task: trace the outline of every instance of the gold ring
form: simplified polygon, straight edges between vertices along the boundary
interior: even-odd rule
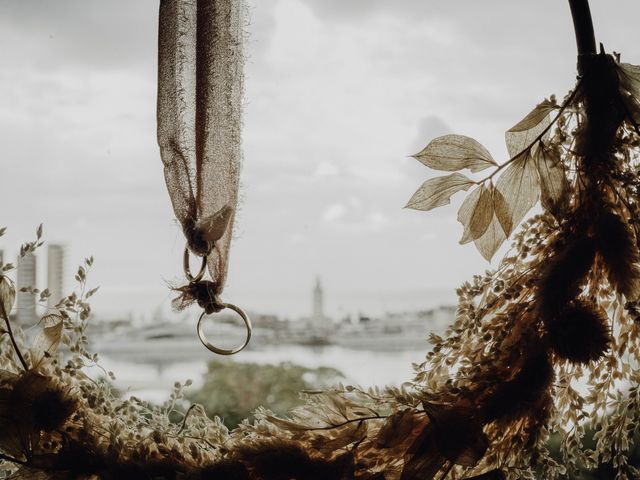
[[[252,332],[252,325],[249,317],[242,309],[232,304],[226,303],[221,304],[223,309],[227,308],[233,310],[241,317],[245,324],[247,331],[246,338],[243,344],[236,348],[228,350],[216,347],[208,341],[203,331],[202,322],[207,314],[203,311],[198,321],[197,328],[197,332],[200,340],[207,349],[217,354],[224,355],[232,355],[237,353],[244,349],[248,344],[250,340]]]
[[[185,247],[183,258],[183,267],[186,278],[191,282],[199,282],[204,276],[206,270],[207,264],[207,256],[202,256],[202,263],[199,271],[195,277],[191,274],[190,267],[190,260],[189,251],[188,247]]]

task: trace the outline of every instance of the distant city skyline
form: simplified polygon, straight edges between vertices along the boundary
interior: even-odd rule
[[[61,244],[49,244],[46,249],[46,262],[37,260],[44,257],[45,249],[41,248],[24,256],[17,255],[15,263],[16,299],[14,310],[18,324],[25,328],[37,323],[40,313],[45,313],[43,308],[38,306],[37,297],[31,293],[20,291],[24,288],[29,288],[43,290],[48,288],[50,295],[46,304],[47,309],[53,309],[58,302],[66,295],[65,288],[65,246]],[[46,270],[39,275],[39,265],[46,265]],[[4,252],[0,249],[0,262],[4,261]]]

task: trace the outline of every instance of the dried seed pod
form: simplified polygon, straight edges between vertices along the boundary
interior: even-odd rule
[[[606,311],[593,302],[585,299],[577,299],[567,307],[553,320],[546,322],[547,338],[551,347],[557,356],[570,362],[586,364],[602,357],[610,347],[611,339],[611,334]]]

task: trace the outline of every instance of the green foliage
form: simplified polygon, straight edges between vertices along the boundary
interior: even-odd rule
[[[228,428],[233,428],[246,418],[253,419],[252,412],[261,405],[279,415],[285,415],[293,408],[302,405],[303,401],[300,397],[300,391],[322,389],[340,380],[344,376],[339,371],[329,367],[309,368],[287,362],[274,365],[264,365],[253,363],[238,363],[229,361],[213,360],[208,363],[208,371],[205,375],[204,383],[201,389],[186,396],[190,401],[202,404],[210,417],[219,416]]]

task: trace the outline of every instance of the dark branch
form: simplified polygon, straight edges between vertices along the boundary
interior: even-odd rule
[[[583,56],[587,56],[596,54],[596,43],[592,19],[590,10],[588,0],[569,0],[569,1],[575,32],[578,56],[578,72],[582,75],[582,63],[579,59]]]

